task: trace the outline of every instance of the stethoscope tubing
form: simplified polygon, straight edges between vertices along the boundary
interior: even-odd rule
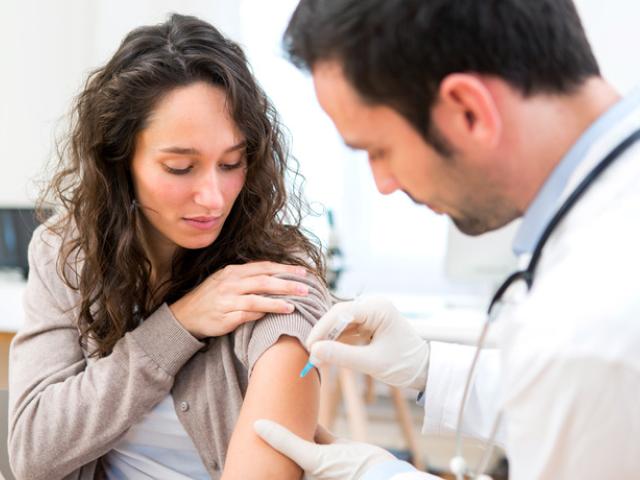
[[[461,428],[470,387],[480,353],[483,347],[490,325],[498,316],[494,311],[494,307],[498,304],[509,287],[517,281],[524,281],[528,291],[532,287],[537,267],[544,247],[553,232],[570,211],[607,168],[629,148],[640,139],[640,129],[637,129],[620,142],[611,152],[594,167],[566,199],[548,223],[536,244],[532,255],[526,269],[514,272],[506,279],[496,291],[490,303],[485,321],[478,340],[476,350],[470,366],[458,412],[456,434],[456,455],[452,461],[459,460],[459,464],[466,465],[462,455],[462,435]],[[502,411],[500,411],[493,423],[490,435],[485,445],[485,451],[481,458],[473,478],[477,479],[486,469],[493,449],[494,441],[502,416]],[[462,479],[465,473],[453,471],[458,480]]]

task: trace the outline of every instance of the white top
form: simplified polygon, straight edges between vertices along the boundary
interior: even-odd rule
[[[107,478],[111,480],[142,479],[161,479],[174,480],[209,479],[207,472],[191,439],[178,419],[171,394],[169,394],[138,423],[130,428],[115,447],[103,459]]]

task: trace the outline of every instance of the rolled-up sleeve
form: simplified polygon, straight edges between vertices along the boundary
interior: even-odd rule
[[[323,282],[309,273],[305,278],[292,275],[278,275],[279,278],[297,281],[306,284],[310,292],[305,296],[279,296],[295,306],[295,310],[290,314],[269,314],[257,321],[244,324],[235,331],[235,353],[247,368],[250,375],[253,368],[257,361],[264,352],[278,341],[281,336],[288,336],[298,339],[303,346],[306,339],[316,322],[331,307],[331,297]]]

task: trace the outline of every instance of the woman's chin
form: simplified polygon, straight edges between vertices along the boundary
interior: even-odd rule
[[[182,238],[175,242],[179,246],[186,249],[190,249],[194,250],[208,247],[214,243],[218,236],[217,234],[215,235],[202,235],[196,236],[189,238]]]

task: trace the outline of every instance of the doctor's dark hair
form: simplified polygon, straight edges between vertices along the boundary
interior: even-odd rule
[[[212,273],[230,264],[240,264],[256,260],[267,260],[304,266],[322,279],[323,263],[320,251],[304,234],[300,224],[306,206],[296,185],[297,171],[291,168],[276,112],[252,75],[242,50],[209,24],[196,18],[176,14],[160,25],[140,27],[129,33],[108,63],[91,74],[73,106],[70,135],[59,146],[58,171],[40,199],[41,206],[53,201],[62,210],[49,228],[62,237],[63,245],[59,259],[59,268],[67,285],[80,292],[79,314],[80,340],[84,346],[89,339],[96,347],[92,354],[99,357],[109,355],[117,341],[164,302],[173,302],[198,285]],[[170,279],[153,290],[150,286],[151,263],[139,236],[143,213],[135,202],[130,166],[137,136],[146,126],[150,116],[160,101],[171,91],[197,82],[205,82],[225,90],[230,115],[246,141],[247,170],[245,183],[217,239],[211,246],[199,250],[178,249],[173,259]],[[286,187],[286,175],[294,186],[289,194]]]
[[[284,48],[290,59],[299,68],[311,70],[318,61],[335,60],[342,65],[345,76],[366,103],[389,106],[405,117],[426,140],[443,153],[447,153],[448,147],[430,122],[430,111],[435,102],[441,81],[451,73],[472,72],[500,77],[526,96],[542,93],[557,94],[571,93],[588,78],[599,75],[599,69],[572,0],[301,0],[290,21],[283,39]]]

